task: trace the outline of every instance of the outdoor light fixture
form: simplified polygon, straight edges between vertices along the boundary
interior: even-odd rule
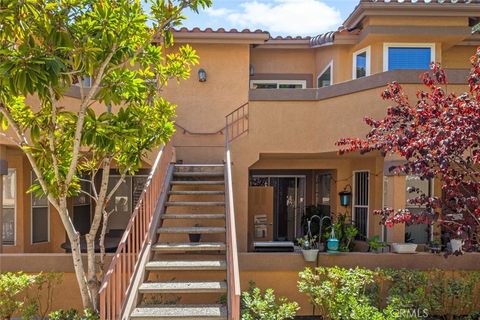
[[[254,75],[254,67],[251,63],[249,66],[249,75],[252,76]]]
[[[205,70],[203,69],[199,69],[198,73],[199,81],[200,82],[206,82],[207,78],[207,74]]]
[[[346,185],[348,186],[345,186],[344,190],[339,193],[340,198],[340,202],[341,206],[346,207],[350,206],[352,193],[352,189],[351,185]]]

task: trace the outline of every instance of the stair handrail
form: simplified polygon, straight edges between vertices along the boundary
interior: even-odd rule
[[[225,176],[225,193],[226,209],[227,249],[227,270],[228,304],[228,319],[233,320],[240,320],[240,301],[241,297],[240,278],[238,259],[238,255],[235,217],[233,192],[231,160],[229,138],[228,118],[226,121],[226,153]]]
[[[226,123],[225,128],[227,132],[227,141],[230,142],[236,139],[249,131],[249,102],[246,102],[234,110],[226,116]]]
[[[102,281],[99,293],[100,297],[100,320],[117,320],[121,318],[125,303],[132,286],[132,282],[135,277],[137,271],[140,258],[147,244],[152,241],[150,232],[154,218],[154,214],[159,200],[164,192],[165,179],[168,179],[168,167],[173,158],[173,148],[169,143],[160,149],[145,184],[143,191],[133,212],[113,258],[107,271]]]

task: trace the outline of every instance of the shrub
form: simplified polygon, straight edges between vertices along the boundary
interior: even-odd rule
[[[25,274],[21,272],[15,273],[11,273],[9,272],[0,274],[0,320],[9,319],[15,312],[22,311],[25,305],[24,301],[21,297],[22,293],[31,286],[34,281],[35,276]]]
[[[78,311],[76,309],[70,308],[72,309],[64,310],[60,310],[52,312],[49,315],[50,320],[99,320],[99,316],[94,313],[91,310],[87,309],[84,310],[84,314],[83,316],[79,315]]]
[[[250,283],[250,289],[242,294],[242,307],[241,320],[261,320],[265,319],[272,320],[280,320],[293,319],[299,307],[296,302],[289,302],[285,297],[279,297],[278,302],[273,290],[274,289],[266,289],[264,295],[259,288],[254,287],[254,283]]]

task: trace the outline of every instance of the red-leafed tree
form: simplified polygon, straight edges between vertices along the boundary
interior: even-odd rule
[[[397,154],[406,159],[404,164],[389,169],[395,173],[412,174],[424,179],[438,178],[442,185],[442,196],[437,197],[424,194],[419,190],[411,188],[408,192],[417,193],[410,203],[424,206],[425,210],[414,213],[406,209],[396,210],[386,208],[375,212],[382,215],[382,222],[388,226],[400,223],[412,224],[438,222],[449,231],[451,237],[465,239],[465,248],[471,250],[478,248],[480,240],[480,47],[471,59],[472,68],[468,78],[469,91],[458,95],[447,92],[447,79],[444,71],[439,64],[432,64],[430,72],[426,72],[420,77],[427,90],[418,90],[416,103],[411,103],[400,84],[395,82],[388,84],[386,89],[382,94],[382,98],[393,103],[387,110],[387,115],[381,120],[366,118],[365,121],[371,128],[365,139],[345,138],[338,141],[339,153],[352,152],[368,153],[374,151],[380,151],[382,155]]]

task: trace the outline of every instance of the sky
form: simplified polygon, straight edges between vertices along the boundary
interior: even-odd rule
[[[197,14],[193,12],[187,12],[187,19],[184,24],[187,28],[199,27],[203,29],[209,27],[216,29],[222,27],[226,29],[236,28],[241,30],[247,28],[251,30],[260,29],[267,31],[273,36],[284,36],[288,35],[313,36],[337,29],[354,9],[360,0],[213,0],[213,6]]]

